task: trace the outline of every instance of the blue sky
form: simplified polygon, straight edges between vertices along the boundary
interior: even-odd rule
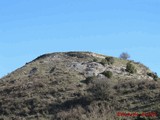
[[[131,57],[130,59],[140,62],[148,66],[152,70],[160,75],[160,64],[159,60],[160,58],[159,54],[160,48],[160,14],[159,16],[160,8],[160,0],[11,0],[0,0],[0,53],[0,77],[1,77],[22,66],[27,62],[31,61],[38,56],[46,53],[66,51],[89,51],[118,57],[123,52],[128,52]]]

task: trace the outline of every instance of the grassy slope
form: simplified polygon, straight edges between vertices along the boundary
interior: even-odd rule
[[[30,120],[39,119],[51,119],[55,120],[59,119],[66,120],[76,119],[85,120],[106,120],[121,119],[115,115],[118,111],[125,112],[145,112],[156,111],[159,115],[160,105],[159,101],[160,97],[160,85],[159,81],[150,80],[146,73],[151,71],[140,63],[131,63],[135,65],[137,70],[137,74],[122,73],[118,74],[113,72],[113,76],[111,79],[105,78],[101,80],[96,77],[91,78],[90,82],[86,84],[85,82],[86,78],[83,74],[73,69],[70,69],[69,66],[72,62],[92,62],[96,58],[98,63],[103,59],[95,56],[88,52],[71,52],[69,53],[61,53],[47,54],[40,57],[36,59],[6,76],[0,80],[0,114],[1,118],[6,120],[9,119],[32,119]],[[127,61],[116,58],[114,57],[115,61],[113,65],[106,65],[106,69],[116,69],[125,68]],[[136,118],[130,117],[126,119],[134,119]]]

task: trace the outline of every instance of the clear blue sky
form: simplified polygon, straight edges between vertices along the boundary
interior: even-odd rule
[[[28,62],[40,55],[46,53],[64,51],[89,51],[119,57],[120,53],[124,52],[128,52],[133,60],[140,62],[146,65],[154,71],[160,74],[160,54],[159,56],[160,48],[160,0],[0,0],[0,70],[0,75],[1,77],[22,66],[27,62]]]

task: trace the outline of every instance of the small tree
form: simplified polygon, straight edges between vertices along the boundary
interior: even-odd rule
[[[121,58],[125,60],[126,60],[131,57],[130,56],[128,53],[124,52],[120,55],[120,59]]]

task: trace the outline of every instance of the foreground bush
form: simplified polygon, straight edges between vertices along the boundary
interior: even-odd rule
[[[93,95],[94,99],[99,100],[103,100],[101,101],[105,100],[109,100],[112,99],[115,92],[114,89],[113,89],[111,84],[108,80],[104,79],[102,80],[97,80],[93,81],[93,85],[92,86],[89,90]]]

